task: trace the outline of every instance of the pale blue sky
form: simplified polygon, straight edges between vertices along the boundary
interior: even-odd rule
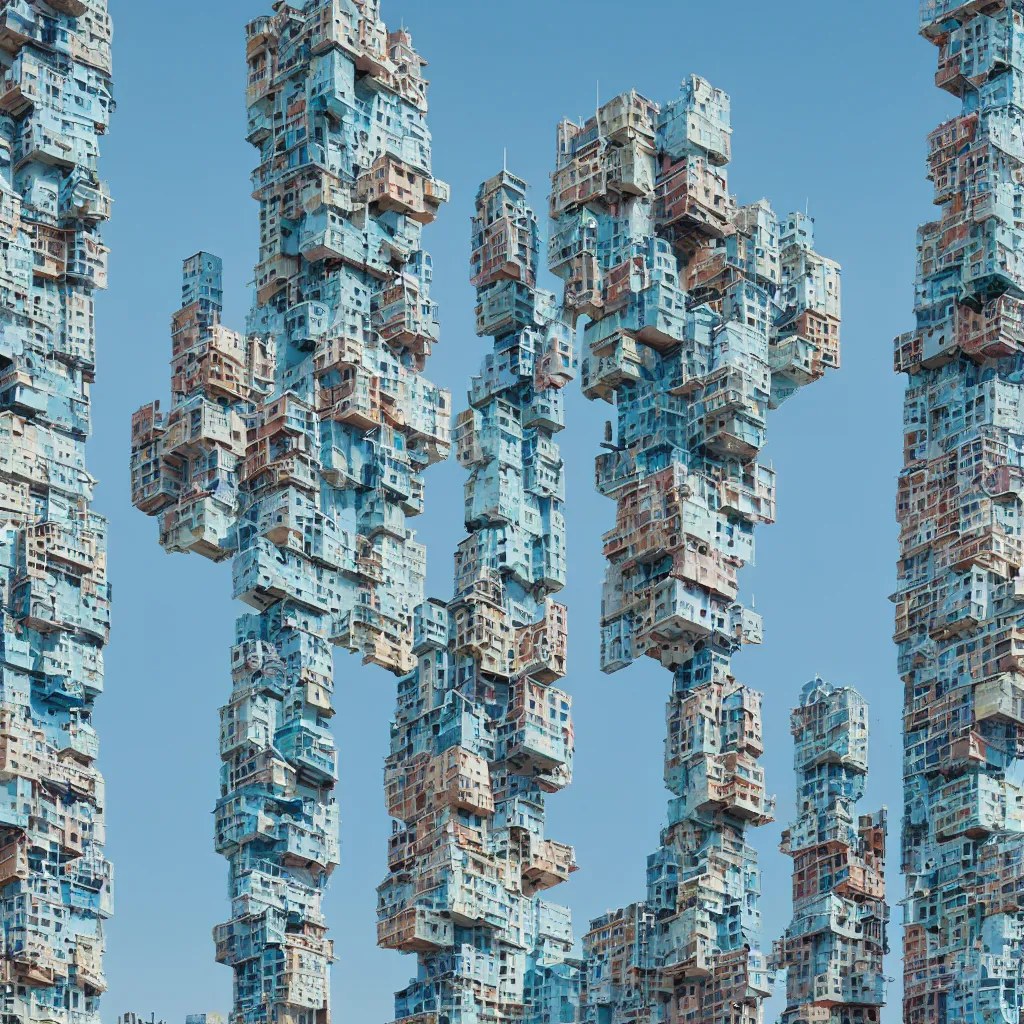
[[[779,822],[754,833],[764,871],[766,932],[779,933],[789,920],[788,860],[775,851],[793,802],[788,710],[813,673],[859,688],[871,702],[873,776],[864,812],[886,802],[891,812],[890,902],[899,901],[900,687],[891,640],[895,557],[894,488],[901,455],[901,380],[892,373],[891,338],[911,325],[915,224],[932,216],[924,175],[924,137],[955,105],[932,85],[935,51],[917,37],[915,1],[729,0],[521,0],[516,4],[462,0],[384,0],[388,22],[405,21],[429,63],[436,174],[452,184],[452,200],[428,232],[443,336],[427,372],[463,402],[468,377],[485,350],[473,333],[467,265],[469,219],[476,185],[499,168],[505,146],[510,168],[533,184],[532,202],[543,218],[557,120],[592,112],[598,79],[602,98],[633,86],[655,100],[673,99],[684,74],[697,71],[733,96],[732,189],[743,203],[767,196],[780,214],[809,203],[821,250],[844,267],[843,368],[772,415],[766,452],[778,472],[779,524],[759,530],[759,559],[743,580],[765,619],[765,643],[736,659],[739,677],[764,691],[768,780],[779,799]],[[109,849],[117,874],[117,913],[108,930],[106,1019],[129,1009],[180,1023],[185,1013],[228,1009],[231,971],[214,963],[210,928],[226,917],[226,863],[211,850],[212,808],[218,791],[217,710],[230,690],[227,654],[234,615],[228,566],[161,552],[154,523],[129,507],[129,415],[141,402],[168,395],[169,316],[179,300],[179,261],[202,247],[225,258],[226,322],[242,326],[256,244],[256,206],[249,196],[254,151],[245,142],[243,24],[269,7],[269,0],[112,0],[118,111],[102,152],[115,199],[109,291],[99,302],[99,366],[90,467],[101,482],[96,507],[110,518],[114,625],[98,719],[107,789]],[[575,844],[581,870],[553,896],[572,907],[579,934],[590,917],[643,896],[645,858],[655,847],[666,804],[661,763],[669,675],[650,662],[609,678],[597,672],[600,536],[613,522],[614,506],[592,492],[592,462],[609,410],[588,404],[572,385],[562,443],[568,475],[570,670],[578,747],[575,784],[549,801],[550,836]],[[414,959],[375,949],[375,887],[383,877],[389,822],[383,809],[382,769],[394,696],[394,678],[342,655],[337,661],[343,857],[326,904],[340,960],[333,974],[337,1020],[390,1021],[393,993],[414,971]],[[460,537],[461,469],[451,464],[430,470],[420,536],[428,543],[430,593],[450,595],[452,549]],[[889,973],[899,974],[900,926],[895,912]]]

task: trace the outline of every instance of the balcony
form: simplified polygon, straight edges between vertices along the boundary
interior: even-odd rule
[[[204,493],[179,495],[178,503],[167,510],[161,522],[161,544],[168,551],[193,552],[216,562],[231,557],[235,551],[234,524],[235,510],[231,495],[225,493],[216,498]],[[232,504],[222,504],[229,500]]]
[[[400,540],[405,540],[407,531],[406,516],[401,507],[392,502],[383,500],[370,500],[365,506],[360,518],[360,529],[367,537],[372,538],[380,533],[391,535]]]
[[[272,117],[258,105],[250,108],[247,133],[246,138],[249,143],[255,146],[259,146],[273,135],[274,125]]]
[[[653,194],[655,182],[655,165],[654,148],[649,140],[633,137],[620,146],[606,148],[604,155],[607,169],[607,186],[625,195],[640,196],[649,196]]]
[[[584,204],[603,198],[608,192],[607,170],[604,159],[603,141],[594,137],[577,149],[574,158],[553,172],[549,208],[550,216],[556,220],[569,211]]]
[[[456,450],[456,459],[462,467],[467,469],[472,466],[484,464],[490,456],[485,456],[477,426],[477,414],[474,409],[470,408],[461,412],[457,418],[453,433]]]
[[[77,180],[72,174],[62,185],[61,202],[61,213],[63,217],[88,221],[95,224],[109,219],[112,211],[112,201],[108,185],[104,182],[93,183],[81,178]]]
[[[545,684],[552,683],[566,674],[567,631],[567,609],[548,598],[545,603],[544,618],[537,623],[518,629],[516,635],[516,654],[515,671]]]
[[[672,164],[665,156],[658,177],[655,205],[655,224],[660,233],[685,249],[697,249],[703,240],[723,237],[734,202],[730,197],[724,175],[713,168],[704,157],[689,155]]]
[[[30,871],[28,857],[28,845],[23,835],[9,842],[0,849],[0,888],[4,888],[14,882],[26,882],[30,876]]]
[[[488,764],[485,759],[460,747],[449,749],[432,760],[427,769],[425,790],[436,806],[448,806],[465,810],[472,814],[484,816],[494,814],[494,801]]]
[[[948,91],[959,99],[963,85],[962,64],[959,53],[949,54],[944,48],[940,58],[938,67],[935,76],[935,84],[937,88]]]
[[[36,12],[27,0],[12,0],[0,14],[0,49],[12,54],[17,54],[28,41],[43,42],[42,26],[38,20]]]
[[[12,612],[30,627],[44,633],[80,629],[106,641],[109,629],[109,587],[105,584],[98,586],[94,595],[87,596],[84,588],[75,587],[63,581],[54,582],[41,577],[29,576],[14,581]]]
[[[329,731],[315,727],[307,723],[298,723],[283,728],[276,733],[274,743],[281,753],[299,773],[313,779],[317,785],[333,785],[337,780],[337,754]]]
[[[994,720],[1020,725],[1024,723],[1024,677],[1015,673],[1007,673],[975,686],[974,693],[975,716],[979,722]]]
[[[447,183],[434,178],[427,178],[424,182],[424,195],[427,202],[435,205],[450,202],[450,185]]]
[[[454,928],[451,921],[438,912],[424,907],[414,906],[385,917],[379,918],[377,926],[377,944],[382,948],[410,952],[423,952],[430,953],[450,947],[454,941]]]
[[[74,278],[89,284],[96,288],[106,289],[108,280],[108,259],[109,249],[102,245],[90,232],[77,232],[69,236],[69,246],[66,273],[69,278]]]
[[[568,880],[570,874],[577,869],[573,847],[552,840],[530,841],[530,855],[523,861],[521,875],[524,895],[528,897]]]
[[[807,340],[799,337],[792,337],[773,344],[769,350],[769,363],[773,372],[794,382],[798,386],[804,386],[822,377],[818,350],[814,344]]]
[[[561,391],[554,389],[550,389],[546,391],[534,391],[530,404],[523,410],[522,423],[524,430],[534,427],[540,427],[553,433],[560,431],[565,425],[564,402]]]
[[[24,114],[40,101],[40,81],[46,76],[48,69],[28,53],[21,53],[16,59],[13,65],[0,80],[0,108],[16,118]]]
[[[476,330],[479,335],[499,336],[521,327],[533,326],[535,317],[534,294],[528,286],[519,282],[504,281],[486,289],[478,295],[478,303],[475,310],[476,322]]]
[[[747,414],[733,414],[717,415],[710,412],[707,417],[699,426],[703,428],[696,436],[697,442],[702,444],[715,453],[726,456],[735,456],[745,460],[755,457],[765,443],[766,435],[762,416],[752,417]]]
[[[423,653],[430,649],[443,650],[447,648],[448,638],[448,613],[445,605],[432,599],[417,608],[414,617],[414,652]]]
[[[396,212],[422,224],[430,223],[435,217],[438,206],[447,199],[447,186],[439,182],[433,182],[427,187],[427,178],[391,155],[387,154],[374,162],[358,179],[356,185],[356,200],[377,206],[382,211]]]
[[[509,711],[509,722],[500,728],[500,738],[504,741],[505,759],[515,774],[534,775],[548,775],[571,765],[574,745],[570,710],[570,698],[562,691],[521,678],[514,684]]]
[[[727,95],[699,76],[691,74],[684,82],[681,98],[667,104],[658,123],[658,129],[665,148],[671,155],[694,149],[706,152],[711,163],[716,166],[724,166],[731,158],[730,117],[730,103]]]
[[[26,563],[30,570],[35,569],[42,571],[52,570],[53,563],[77,575],[86,575],[92,572],[96,567],[99,550],[96,534],[75,525],[45,521],[27,529],[25,540],[26,544],[25,553]]]
[[[954,311],[954,321],[957,345],[965,355],[972,357],[979,355],[985,358],[996,358],[1010,355],[1024,350],[1024,303],[1007,296],[1001,296],[985,305],[980,312],[965,306],[957,306]]]
[[[314,356],[314,372],[319,376],[335,371],[363,366],[364,344],[360,338],[346,336],[344,337],[322,337],[318,341]]]
[[[284,318],[284,328],[289,341],[301,351],[311,351],[316,348],[319,339],[326,331],[329,325],[331,315],[328,306],[320,302],[305,301],[297,304],[288,309]]]
[[[530,221],[521,216],[511,215],[496,219],[485,226],[478,218],[473,221],[474,234],[471,258],[471,285],[478,289],[506,280],[520,281],[532,286],[535,279],[532,246],[534,239]]]
[[[59,12],[69,17],[75,18],[86,14],[89,9],[88,4],[80,0],[47,0],[48,5]]]
[[[102,970],[102,960],[103,946],[101,938],[78,933],[73,953],[72,963],[75,970],[77,984],[102,994],[107,988],[107,982]]]
[[[723,480],[720,489],[720,511],[752,524],[775,522],[775,470],[757,464],[750,474]]]
[[[611,403],[615,392],[621,385],[639,380],[642,372],[642,361],[636,341],[628,334],[620,333],[592,344],[590,357],[582,360],[582,387],[585,397],[591,400],[599,399]]]
[[[979,238],[965,249],[962,278],[965,295],[985,303],[1006,293],[1016,299],[1024,299],[1024,257],[1013,245],[1012,232],[1003,222],[1003,218],[995,215],[994,209],[990,212],[978,209],[975,215],[975,220],[981,220]]]
[[[15,158],[18,165],[33,161],[55,166],[71,172],[78,164],[84,164],[94,170],[95,159],[90,159],[77,147],[73,136],[53,130],[34,118],[24,120],[16,138]]]
[[[961,606],[934,612],[928,632],[933,639],[944,640],[972,633],[986,617],[986,607],[982,602],[964,601]]]
[[[148,515],[155,515],[175,504],[182,489],[182,481],[181,470],[170,467],[157,455],[144,460],[142,453],[133,454],[131,470],[131,492],[133,505]]]
[[[321,418],[352,425],[366,431],[379,426],[382,418],[382,409],[379,378],[360,369],[354,372],[351,377],[340,385],[325,387],[320,390],[319,407],[318,411]]]
[[[570,215],[563,216],[554,227],[548,246],[548,262],[550,271],[564,280],[568,280],[574,273],[574,268],[580,266],[580,261],[586,261],[587,265],[593,268],[592,284],[599,274],[596,258],[597,219],[591,211],[582,209]]]
[[[331,613],[337,602],[333,575],[318,566],[313,565],[289,550],[278,549],[264,539],[257,539],[250,548],[237,554],[232,565],[234,596],[262,611],[281,599],[291,599],[318,612]]]
[[[921,0],[919,23],[922,34],[932,39],[944,33],[944,23],[954,18],[962,20],[970,14],[990,6],[991,0]]]

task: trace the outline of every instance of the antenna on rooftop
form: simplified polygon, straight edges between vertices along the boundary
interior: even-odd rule
[[[503,147],[503,172],[507,172],[507,147]]]

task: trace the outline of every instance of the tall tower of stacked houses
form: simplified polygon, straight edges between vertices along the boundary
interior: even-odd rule
[[[787,1008],[779,1024],[877,1024],[885,998],[884,956],[887,951],[889,909],[885,901],[885,847],[887,818],[885,808],[873,815],[856,816],[856,804],[863,797],[868,771],[868,710],[866,701],[851,687],[835,687],[817,677],[805,686],[791,719],[795,748],[797,818],[782,836],[781,851],[793,858],[793,921],[774,951],[776,966],[787,970]]]
[[[386,775],[387,809],[396,822],[389,849],[389,876],[379,888],[379,944],[418,955],[418,974],[396,998],[396,1016],[406,1024],[550,1024],[578,1019],[579,966],[568,957],[574,945],[569,911],[536,895],[566,879],[575,866],[573,848],[545,837],[545,798],[569,784],[574,745],[569,696],[555,685],[566,674],[566,609],[550,599],[566,582],[563,463],[554,436],[564,427],[562,389],[574,376],[573,336],[552,294],[535,288],[540,239],[535,215],[525,202],[526,183],[504,170],[480,186],[472,228],[472,282],[477,290],[477,333],[494,341],[454,428],[457,458],[470,474],[465,486],[466,537],[455,553],[454,599],[428,602],[416,611],[415,671],[401,681]]]
[[[961,112],[928,136],[928,165],[939,218],[919,228],[915,330],[896,339],[895,370],[907,373],[904,460],[897,500],[901,544],[895,634],[905,689],[903,867],[906,874],[904,1022],[913,1024],[1016,1020],[1024,1013],[1022,894],[1024,874],[1024,675],[1024,598],[1021,503],[1024,492],[1024,245],[1024,5],[1018,0],[928,0],[921,7],[921,31],[938,49],[937,85],[960,99]]]
[[[414,668],[413,610],[423,602],[424,554],[407,522],[424,508],[423,470],[449,453],[449,397],[420,374],[438,332],[436,307],[430,302],[431,260],[421,247],[421,228],[432,220],[448,189],[432,177],[424,66],[405,31],[387,32],[375,0],[312,0],[296,5],[281,2],[247,27],[249,139],[260,155],[253,179],[261,221],[253,304],[242,334],[221,325],[221,261],[203,252],[185,262],[181,309],[172,317],[171,406],[165,414],[156,402],[140,410],[131,421],[133,502],[158,520],[164,549],[232,561],[233,594],[252,609],[237,619],[228,703],[221,709],[221,795],[215,814],[216,847],[230,862],[231,919],[215,929],[216,959],[234,969],[234,1024],[326,1024],[329,1017],[328,967],[332,951],[320,899],[338,857],[336,754],[328,722],[333,712],[332,645],[344,647],[402,677]]]
[[[737,570],[753,556],[753,527],[775,518],[774,473],[756,461],[765,438],[767,412],[839,364],[840,278],[838,265],[813,252],[812,223],[799,213],[779,221],[766,201],[740,208],[728,190],[725,168],[730,156],[729,98],[697,76],[683,82],[682,95],[662,108],[632,91],[615,98],[584,124],[561,123],[550,209],[556,224],[550,244],[550,268],[565,281],[565,305],[572,318],[587,315],[582,383],[586,396],[615,403],[617,420],[597,461],[597,489],[617,502],[616,523],[604,539],[608,565],[603,599],[601,659],[605,672],[620,671],[643,654],[658,660],[672,674],[664,780],[672,794],[659,848],[648,860],[647,899],[593,920],[585,939],[584,1019],[590,1024],[691,1021],[758,1024],[771,979],[759,943],[759,872],[747,830],[770,820],[773,809],[757,759],[762,751],[760,694],[733,678],[729,661],[741,644],[760,642],[761,622],[737,601]]]
[[[86,440],[90,432],[90,387],[95,371],[94,294],[106,286],[107,256],[99,228],[110,212],[109,193],[97,174],[100,141],[112,113],[111,26],[104,0],[1,0],[0,7],[0,478],[0,598],[3,608],[0,689],[0,1008],[4,1020],[98,1024],[103,978],[104,921],[112,912],[112,867],[104,858],[104,782],[95,765],[99,743],[90,718],[103,681],[103,648],[108,638],[110,591],[106,576],[106,521],[90,509],[95,482],[86,469]]]

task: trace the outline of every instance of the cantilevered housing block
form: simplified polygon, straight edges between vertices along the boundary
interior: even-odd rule
[[[423,470],[449,453],[449,396],[420,374],[438,331],[436,307],[430,302],[431,265],[420,236],[448,192],[431,174],[423,66],[406,31],[387,32],[374,0],[311,0],[298,6],[282,3],[247,27],[249,137],[261,157],[254,176],[262,230],[254,300],[243,334],[223,326],[221,262],[203,252],[185,261],[181,308],[172,318],[171,406],[165,414],[156,402],[139,410],[132,421],[132,483],[134,504],[158,520],[165,550],[231,560],[234,595],[253,610],[237,619],[229,702],[220,710],[221,794],[215,813],[216,847],[230,861],[231,920],[215,929],[216,957],[235,971],[233,1024],[325,1024],[329,1017],[328,966],[333,955],[320,900],[338,858],[335,749],[329,724],[333,695],[332,645],[344,647],[400,676],[415,667],[413,610],[422,603],[425,553],[407,522],[423,509]]]
[[[539,248],[537,220],[525,201],[526,184],[505,170],[482,184],[477,196],[471,249],[479,334],[494,339],[454,429],[457,459],[470,472],[465,487],[465,520],[469,534],[455,552],[454,599],[424,603],[416,612],[415,670],[401,681],[385,777],[387,812],[396,820],[389,850],[389,876],[379,888],[379,945],[417,954],[418,974],[396,998],[396,1016],[406,1024],[480,1024],[514,1021],[532,1024],[577,1020],[580,967],[569,955],[574,946],[569,911],[538,896],[567,878],[576,867],[572,848],[545,836],[545,797],[570,783],[574,743],[569,696],[560,686],[566,671],[567,610],[551,598],[566,582],[563,463],[554,436],[563,428],[562,388],[574,377],[573,337],[552,294],[535,288]]]
[[[795,822],[783,834],[780,850],[793,858],[793,921],[782,940],[775,944],[773,966],[787,971],[787,1006],[779,1024],[877,1024],[885,1001],[884,955],[888,952],[887,933],[889,910],[885,900],[885,849],[887,814],[885,807],[874,815],[856,815],[856,804],[863,796],[868,770],[868,710],[866,701],[851,687],[835,687],[817,677],[802,688],[801,703],[792,713],[797,783]]]
[[[99,1024],[99,997],[103,990],[104,921],[112,912],[112,868],[105,858],[104,781],[95,766],[99,746],[91,715],[103,683],[103,650],[109,631],[110,591],[106,573],[107,522],[90,508],[95,482],[86,469],[86,440],[90,432],[90,387],[95,375],[94,292],[106,287],[107,253],[99,229],[110,213],[110,196],[97,174],[100,136],[106,132],[112,110],[111,25],[104,0],[0,0],[0,525],[0,603],[3,615],[0,681],[0,1015],[6,1021]]]
[[[797,213],[779,221],[766,201],[740,208],[729,192],[725,168],[730,156],[729,98],[696,75],[684,81],[681,97],[662,107],[633,92],[614,98],[582,126],[565,121],[558,128],[557,166],[552,178],[550,268],[565,281],[565,304],[571,318],[587,315],[582,381],[586,396],[615,403],[618,431],[610,427],[597,467],[597,489],[617,502],[616,526],[604,537],[607,568],[602,615],[602,668],[614,673],[646,654],[672,673],[664,776],[672,797],[660,847],[648,860],[648,899],[594,920],[585,939],[584,1019],[590,1024],[620,1024],[633,1020],[757,1023],[772,982],[759,941],[759,872],[746,830],[770,820],[774,809],[757,759],[762,752],[760,695],[732,678],[729,659],[741,644],[761,641],[761,621],[737,601],[737,571],[753,555],[753,527],[775,519],[774,473],[756,461],[766,437],[767,411],[839,364],[840,274],[838,265],[814,252],[811,220]]]
[[[1022,498],[1024,491],[1024,265],[1020,235],[1024,227],[1024,4],[1014,0],[969,3],[931,0],[921,5],[921,33],[938,47],[937,85],[961,100],[960,112],[929,135],[927,160],[939,216],[919,229],[915,329],[896,339],[895,369],[908,374],[904,418],[904,460],[897,500],[901,553],[895,602],[899,673],[904,682],[904,1016],[906,1024],[1019,1020],[1024,1013],[1024,896],[1024,764],[1024,644]]]

